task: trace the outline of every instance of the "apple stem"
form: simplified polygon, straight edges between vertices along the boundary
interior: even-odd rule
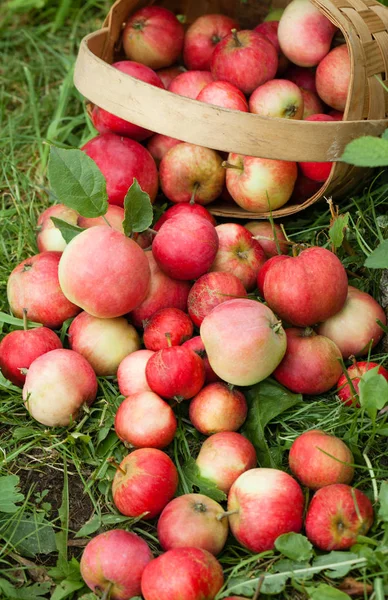
[[[109,600],[114,584],[113,582],[109,582],[108,586],[104,591],[104,592],[101,597],[101,600]]]
[[[232,35],[235,43],[237,47],[242,47],[243,45],[239,39],[237,34],[237,30],[235,28],[231,30]]]
[[[292,247],[292,255],[293,257],[297,257],[298,256],[298,252],[299,248],[298,244],[294,244]]]
[[[230,511],[225,511],[222,513],[218,514],[216,518],[217,518],[218,521],[221,521],[223,518],[228,517],[232,515],[240,513],[238,509],[235,509]]]
[[[223,161],[221,165],[222,167],[226,169],[230,168],[240,170],[242,169],[237,165],[232,164],[227,161]]]
[[[168,333],[165,333],[165,336],[167,340],[168,347],[172,347],[171,333],[170,332],[166,332]]]
[[[314,331],[312,327],[308,326],[304,328],[302,335],[303,338],[310,337],[314,334]]]
[[[282,326],[282,322],[283,321],[279,320],[271,327],[274,333],[278,333],[281,330]]]
[[[193,187],[193,189],[191,197],[189,203],[192,204],[190,205],[195,204],[195,196],[200,185],[198,182],[196,182]]]
[[[25,308],[24,307],[22,312],[23,314],[23,328],[26,332],[28,329],[28,324],[27,313],[27,309]]]
[[[114,457],[111,457],[107,459],[108,464],[109,463],[118,470],[124,475],[126,475],[126,471],[117,463]]]

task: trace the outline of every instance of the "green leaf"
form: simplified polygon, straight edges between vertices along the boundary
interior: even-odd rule
[[[332,225],[329,230],[329,236],[331,241],[335,248],[340,248],[343,242],[345,229],[347,228],[349,219],[349,213],[345,213],[338,216],[334,221]]]
[[[1,597],[13,600],[41,600],[43,596],[49,593],[51,586],[50,582],[44,583],[34,583],[33,585],[25,586],[21,588],[16,588],[8,581],[0,577],[0,591],[5,595]]]
[[[384,481],[381,485],[379,493],[379,501],[380,505],[379,509],[378,514],[379,519],[384,520],[382,521],[388,522],[388,481]]]
[[[201,477],[198,466],[192,457],[182,466],[182,474],[191,492],[201,493],[209,497],[218,502],[221,502],[227,499],[226,493],[218,489],[215,483],[205,478]]]
[[[370,136],[364,136],[350,142],[346,147],[343,154],[338,161],[340,161],[357,166],[364,167],[375,167],[388,166],[388,140]]]
[[[361,407],[365,409],[367,413],[373,422],[375,421],[378,410],[382,409],[388,401],[388,382],[383,375],[377,373],[379,368],[378,366],[364,373],[359,382],[359,399]]]
[[[375,269],[384,269],[388,268],[388,238],[378,245],[376,249],[369,255],[365,261],[364,266]]]
[[[313,554],[313,547],[306,537],[300,534],[291,532],[279,536],[275,542],[275,548],[286,557],[296,561],[309,561]]]
[[[5,531],[2,531],[1,536],[7,541],[22,555],[32,557],[38,554],[48,554],[56,550],[55,534],[52,525],[45,519],[43,513],[24,513],[21,517],[12,519]]]
[[[321,584],[314,588],[307,587],[306,590],[311,600],[351,600],[350,596],[344,592],[338,589],[333,587],[326,584]]]
[[[325,573],[326,576],[332,578],[341,578],[347,575],[352,568],[352,564],[340,564],[336,567],[336,563],[340,563],[357,559],[358,555],[351,552],[335,551],[317,557],[314,561],[313,566],[316,567],[325,567],[326,565],[330,565],[330,569],[326,570]]]
[[[56,228],[60,230],[62,236],[66,243],[68,243],[81,232],[85,231],[85,229],[71,224],[61,219],[54,217],[50,217]]]
[[[81,580],[76,581],[65,579],[58,584],[51,596],[51,600],[62,600],[72,595],[76,591],[84,587],[85,583]]]
[[[275,578],[264,577],[264,580],[260,589],[260,593],[271,595],[275,595],[279,594],[284,590],[289,576],[286,574],[283,575],[279,574],[279,576]]]
[[[282,559],[275,564],[273,568],[276,572],[280,573],[285,572],[290,572],[292,575],[294,571],[301,570],[307,570],[310,566],[309,562],[303,562],[293,561],[289,559]],[[295,576],[295,579],[299,581],[311,579],[314,577],[314,573],[308,572],[308,571]]]
[[[19,477],[15,475],[9,475],[0,477],[0,512],[7,513],[13,513],[17,512],[18,508],[16,504],[24,500],[24,495],[17,490],[17,486],[19,485]]]
[[[124,202],[125,217],[123,223],[124,231],[125,235],[129,236],[134,232],[142,232],[151,226],[153,219],[153,210],[149,195],[142,190],[136,178],[135,178],[125,197]]]
[[[60,202],[73,209],[83,216],[92,218],[104,215],[108,208],[108,198],[106,188],[106,181],[100,170],[94,161],[80,149],[65,149],[51,146],[48,168],[48,175],[51,188]]]
[[[80,529],[75,535],[75,538],[79,538],[88,536],[96,532],[101,526],[101,515],[98,513],[94,513],[91,517]]]
[[[248,389],[245,393],[249,407],[247,418],[243,426],[241,431],[253,444],[256,450],[260,466],[265,467],[279,467],[269,450],[265,437],[264,429],[271,421],[285,411],[299,403],[303,400],[302,394],[294,394],[276,382],[269,379],[267,379]]]
[[[23,329],[24,327],[23,319],[20,319],[12,316],[0,311],[0,322],[9,324],[19,328]],[[42,327],[42,323],[33,322],[28,320],[28,327],[31,328]]]

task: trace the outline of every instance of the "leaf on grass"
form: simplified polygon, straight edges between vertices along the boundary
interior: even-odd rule
[[[7,513],[13,513],[17,512],[18,508],[16,504],[24,500],[24,495],[18,491],[17,487],[19,484],[19,477],[15,475],[9,475],[0,477],[0,512]]]
[[[364,266],[375,269],[384,269],[388,268],[388,238],[378,245],[376,249],[369,255],[365,261]]]
[[[51,600],[62,600],[69,597],[73,595],[74,592],[84,587],[85,583],[81,580],[76,581],[65,579],[58,584],[55,589],[51,596]]]
[[[362,376],[359,382],[359,400],[361,407],[365,409],[367,413],[373,422],[375,421],[378,410],[382,409],[388,402],[388,382],[383,375],[377,373],[379,368],[378,366],[365,372]]]
[[[224,598],[231,596],[236,596],[241,595],[249,597],[249,598],[253,596],[257,588],[258,583],[258,579],[251,580],[241,577],[237,578],[233,578],[229,580],[227,588],[219,597]]]
[[[84,152],[78,149],[65,149],[51,146],[48,168],[48,175],[51,188],[60,202],[73,209],[83,216],[92,218],[104,215],[108,208],[108,198],[106,188],[106,180],[95,162]]]
[[[43,596],[46,597],[50,590],[51,583],[47,582],[43,583],[35,583],[31,585],[20,588],[16,588],[8,581],[0,577],[0,590],[2,593],[1,597],[13,600],[41,600]]]
[[[261,593],[271,595],[277,595],[281,593],[285,589],[286,583],[289,577],[288,574],[277,574],[270,576],[265,576],[260,590]]]
[[[321,584],[314,588],[307,587],[306,590],[311,600],[351,600],[350,596],[344,592],[338,589],[333,587],[326,584]]]
[[[349,220],[349,213],[345,213],[338,216],[334,221],[332,225],[329,230],[329,236],[331,241],[335,248],[340,248],[343,242],[345,229],[347,228]]]
[[[80,538],[88,536],[97,531],[101,526],[101,515],[95,512],[91,517],[80,529],[74,536],[76,538]]]
[[[243,426],[241,431],[253,444],[256,450],[260,466],[265,467],[279,467],[269,449],[265,438],[264,429],[272,420],[288,409],[301,402],[303,398],[301,394],[293,394],[278,383],[271,380],[267,379],[248,389],[245,393],[249,407],[247,418]]]
[[[350,142],[346,147],[343,154],[340,158],[339,161],[362,167],[375,167],[388,166],[388,140],[371,136],[363,136]]]
[[[301,562],[295,561],[288,559],[284,559],[277,561],[273,568],[275,571],[280,573],[285,572],[291,572],[292,575],[294,571],[301,570],[307,570],[310,566],[309,562]],[[298,581],[311,579],[314,577],[315,573],[307,571],[295,575],[295,579]]]
[[[153,219],[153,211],[150,196],[142,190],[136,178],[134,178],[133,182],[126,195],[124,201],[124,207],[125,215],[123,223],[124,231],[125,235],[129,236],[134,232],[143,232],[151,226]]]
[[[313,554],[313,547],[306,537],[297,533],[290,532],[279,536],[275,542],[275,548],[286,557],[296,561],[309,561]]]
[[[330,553],[319,556],[314,560],[313,567],[322,567],[322,570],[325,566],[330,565],[329,569],[325,571],[325,575],[331,578],[341,578],[348,574],[349,571],[353,568],[351,564],[339,564],[336,567],[336,563],[342,563],[346,561],[354,560],[358,558],[357,554],[351,552],[335,551],[330,552]]]
[[[381,485],[379,493],[379,501],[380,505],[378,513],[378,517],[382,520],[386,522],[388,522],[388,481],[384,481]]]
[[[19,517],[13,518],[7,528],[1,534],[3,538],[7,541],[23,556],[33,557],[39,554],[48,554],[56,550],[55,534],[52,525],[44,517],[43,513],[26,513]]]
[[[218,502],[221,502],[227,499],[226,495],[223,491],[219,490],[213,482],[205,478],[201,477],[198,466],[193,458],[189,458],[182,468],[182,473],[191,492],[201,493],[209,497]]]
[[[63,238],[67,244],[75,237],[80,233],[86,230],[79,227],[71,224],[61,219],[54,217],[50,217],[55,226],[60,231]]]
[[[255,575],[255,579],[249,580],[242,578],[234,578],[229,581],[227,588],[220,598],[231,596],[243,596],[252,597],[255,593],[259,584],[259,576]],[[262,574],[265,575],[260,588],[260,593],[271,595],[278,595],[285,589],[286,583],[289,577],[289,574],[277,573],[275,574]]]

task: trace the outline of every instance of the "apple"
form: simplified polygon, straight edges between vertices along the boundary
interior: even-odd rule
[[[228,495],[229,525],[234,536],[241,545],[256,553],[274,549],[274,543],[278,536],[291,532],[299,533],[302,527],[304,504],[304,496],[298,483],[288,474],[280,470],[267,468],[256,468],[248,471],[239,476],[233,484]]]
[[[333,162],[298,162],[299,166],[302,173],[307,177],[315,181],[320,182],[324,182],[329,176],[331,172],[333,166]],[[325,114],[315,114],[307,117],[303,120],[310,121],[315,121],[319,122],[326,121],[334,121],[335,119],[329,115]]]
[[[307,118],[313,115],[320,114],[324,114],[324,106],[322,102],[316,93],[300,88],[301,93],[303,98],[303,106],[304,106],[302,118],[303,120],[307,120]]]
[[[221,505],[209,497],[202,494],[190,493],[174,499],[165,507],[158,520],[157,533],[160,544],[165,551],[179,547],[195,547],[204,549],[216,556],[221,552],[226,542],[228,531],[228,520],[218,518],[224,511]]]
[[[193,70],[210,70],[211,59],[216,45],[234,29],[240,29],[237,21],[223,14],[208,14],[199,16],[188,28],[185,35],[183,50],[183,60],[188,69]]]
[[[88,228],[100,225],[105,225],[109,224],[112,228],[122,233],[124,233],[123,223],[124,219],[124,209],[120,206],[109,204],[107,211],[104,216],[97,217],[93,218],[89,218],[81,216],[78,217],[77,225],[82,228]]]
[[[136,178],[142,190],[150,196],[150,201],[154,202],[158,189],[158,175],[155,162],[149,152],[140,144],[134,140],[111,133],[106,133],[97,136],[89,141],[81,148],[89,157],[93,159],[101,171],[107,182],[107,191],[109,203],[123,207],[125,197],[135,178]]]
[[[73,321],[68,331],[69,347],[85,357],[93,368],[97,376],[115,376],[122,360],[128,355],[140,349],[140,338],[135,328],[124,317],[108,318],[101,318],[95,317],[85,312],[81,312]]]
[[[136,393],[146,391],[151,391],[146,379],[145,370],[148,360],[155,353],[146,349],[142,349],[131,353],[123,359],[118,368],[117,373],[118,386],[120,393],[124,396],[129,396]]]
[[[222,567],[215,557],[206,550],[199,548],[185,547],[171,549],[149,563],[143,573],[141,584],[141,589],[144,600],[193,600],[214,600],[224,583]]]
[[[91,114],[91,118],[94,126],[100,134],[111,132],[131,138],[138,141],[142,141],[151,136],[152,132],[149,130],[129,122],[95,105]],[[158,75],[151,69],[147,66],[138,62],[123,60],[112,64],[111,66],[119,71],[157,87],[165,89],[165,87]]]
[[[339,111],[333,109],[328,112],[328,114],[334,118],[334,120],[340,121],[344,119],[343,118],[344,113],[340,111]]]
[[[373,507],[368,497],[359,490],[344,484],[339,483],[322,487],[315,493],[308,509],[305,521],[305,528],[307,537],[315,546],[324,551],[347,550],[357,542],[357,536],[365,536],[373,523]]]
[[[182,65],[175,65],[157,70],[157,74],[161,80],[167,90],[170,84],[173,79],[186,70]]]
[[[318,329],[318,334],[326,336],[335,342],[340,350],[344,358],[348,358],[353,355],[356,356],[363,356],[368,354],[371,348],[375,347],[382,337],[384,333],[382,329],[377,322],[378,319],[386,326],[387,320],[384,310],[372,296],[349,285],[346,300],[341,310],[337,311],[329,319],[323,319],[325,322],[320,325]]]
[[[253,235],[254,237],[259,243],[263,249],[267,258],[271,258],[280,254],[287,254],[289,246],[284,233],[280,226],[274,223],[273,224],[269,221],[264,220],[262,221],[250,221],[244,225]],[[277,240],[278,246],[276,243]]]
[[[58,272],[60,287],[68,300],[81,307],[92,316],[103,318],[110,318],[122,316],[137,307],[145,298],[148,290],[150,278],[150,267],[144,252],[134,241],[121,233],[108,226],[98,226],[87,229],[72,239],[61,256]]]
[[[182,346],[189,348],[195,352],[203,361],[204,366],[205,370],[205,384],[209,384],[220,380],[220,378],[216,375],[211,367],[207,357],[206,351],[200,336],[195,336],[183,343]]]
[[[199,355],[191,349],[183,346],[172,346],[158,351],[148,361],[146,367],[146,379],[152,391],[164,398],[169,399],[173,399],[178,402],[189,399],[196,395],[204,385],[205,375],[205,370],[203,362]]]
[[[163,192],[168,199],[175,203],[192,201],[202,205],[208,204],[217,198],[221,193],[225,179],[225,171],[222,166],[222,158],[216,151],[189,143],[180,143],[169,150],[164,156],[161,161],[159,170],[160,184]]]
[[[204,344],[210,364],[217,375],[225,381],[234,385],[244,386],[253,385],[261,381],[270,375],[280,363],[286,351],[287,339],[281,323],[269,308],[263,304],[251,299],[236,299],[227,301],[217,306],[204,319],[200,328],[200,334]]]
[[[85,358],[73,350],[61,349],[55,349],[38,357],[29,367],[23,389],[23,401],[30,415],[41,424],[49,426],[66,426],[71,424],[77,416],[83,405],[90,405],[94,402],[97,392],[97,380],[93,369]]]
[[[266,117],[272,117],[292,119],[302,119],[304,106],[302,93],[299,87],[292,82],[285,79],[274,79],[267,82],[255,89],[249,99],[249,108],[250,112]]]
[[[286,329],[287,343],[287,350],[282,361],[273,373],[273,377],[284,386],[293,392],[311,395],[323,394],[331,389],[336,383],[342,371],[341,361],[341,352],[334,342],[325,336],[316,334],[310,326],[303,329],[291,327]]]
[[[235,28],[215,47],[211,60],[211,72],[215,80],[227,81],[235,86],[245,94],[251,94],[258,86],[275,77],[278,67],[278,59],[277,52],[273,44],[264,36],[254,31],[246,30],[237,32]]]
[[[106,592],[112,600],[126,600],[141,593],[141,577],[146,566],[153,558],[151,551],[147,544],[140,536],[128,531],[118,529],[101,533],[88,542],[83,552],[80,564],[81,575],[88,587],[95,592]],[[127,569],[130,563],[131,568]]]
[[[215,81],[206,85],[201,91],[197,97],[197,100],[203,102],[233,110],[239,110],[244,112],[248,112],[248,103],[243,93],[235,86],[225,81]]]
[[[199,215],[177,215],[169,219],[163,224],[155,238],[152,247],[153,256],[159,267],[170,277],[184,281],[196,279],[208,272],[212,265],[217,253],[219,242],[216,228],[209,222]]]
[[[143,322],[148,321],[157,311],[167,308],[174,308],[179,309],[184,312],[187,312],[187,300],[191,285],[189,282],[171,278],[159,268],[151,250],[149,250],[144,253],[148,260],[151,274],[150,283],[146,297],[130,314],[131,321],[135,326],[139,328],[143,326]]]
[[[186,97],[190,98],[195,100],[200,92],[206,85],[214,80],[213,76],[209,71],[201,70],[196,70],[194,71],[187,71],[180,74],[172,80],[168,87],[168,91]]]
[[[225,431],[237,431],[245,421],[248,409],[246,399],[242,392],[222,382],[216,382],[203,387],[197,395],[191,400],[189,410],[189,418],[196,429],[206,436]]]
[[[156,448],[140,448],[127,455],[121,462],[114,477],[112,485],[113,500],[119,512],[129,517],[138,517],[142,515],[143,519],[152,519],[157,516],[174,496],[178,485],[178,473],[174,464],[168,455]]]
[[[193,323],[188,315],[181,310],[176,308],[167,308],[156,311],[144,325],[144,331],[143,340],[146,348],[153,351],[157,351],[170,346],[177,346],[182,344],[193,335]]]
[[[278,33],[279,42],[281,49],[288,59],[298,66],[305,67],[311,67],[316,66],[325,55],[329,52],[332,40],[337,29],[325,15],[315,6],[308,0],[292,0],[286,7],[282,16],[279,22]]]
[[[328,105],[338,111],[344,111],[347,101],[351,71],[349,52],[346,43],[334,48],[322,59],[317,68],[316,75],[316,82],[317,92],[320,98]]]
[[[223,163],[226,170],[226,185],[229,192],[237,204],[245,210],[258,213],[266,212],[279,208],[285,204],[291,196],[297,176],[297,167],[296,162],[284,161],[246,156],[240,154],[230,153],[227,161]]]
[[[274,46],[277,52],[278,59],[278,63],[277,76],[285,72],[288,66],[289,62],[288,60],[282,52],[279,44],[277,32],[279,23],[278,20],[273,20],[271,21],[264,21],[254,28],[254,32],[255,31],[260,34],[265,36]]]
[[[211,213],[202,205],[194,202],[193,200],[189,202],[183,202],[172,206],[167,209],[158,220],[153,227],[154,231],[158,231],[165,221],[174,216],[180,215],[181,216],[188,214],[192,215],[193,214],[201,217],[207,219],[214,227],[217,224],[215,219]]]
[[[48,208],[40,214],[37,223],[37,238],[36,238],[38,250],[41,253],[45,251],[55,251],[62,252],[67,244],[58,228],[54,224],[50,217],[54,217],[76,226],[79,215],[76,211],[62,204],[58,204]]]
[[[154,160],[157,166],[159,167],[161,161],[165,154],[172,148],[177,145],[181,143],[181,141],[171,137],[160,134],[154,134],[147,142],[147,148]]]
[[[234,223],[223,223],[215,228],[219,242],[218,250],[211,268],[211,272],[220,272],[232,274],[241,280],[244,287],[248,292],[254,290],[256,283],[257,273],[266,261],[266,257],[264,251],[261,246],[254,238],[251,232],[241,225]]]
[[[341,262],[336,255],[326,249],[314,246],[304,250],[296,257],[286,257],[286,260],[276,262],[267,272],[264,283],[264,297],[269,306],[280,318],[293,325],[301,327],[312,325],[324,321],[339,312],[344,305],[346,300],[348,286],[346,272]],[[323,331],[319,330],[320,335],[326,335]]]
[[[302,174],[299,169],[298,175],[290,201],[290,203],[301,204],[306,200],[311,197],[321,188],[322,184],[311,179]]]
[[[239,298],[248,296],[246,290],[241,280],[235,275],[229,272],[215,271],[216,272],[207,273],[201,276],[193,285],[189,293],[188,300],[188,312],[194,324],[199,327],[206,315],[208,315],[214,307],[224,302],[233,298]]]
[[[347,375],[342,374],[337,383],[337,387],[338,389],[337,394],[341,401],[347,406],[353,406],[360,407],[358,401],[359,385],[360,381],[365,373],[377,367],[377,373],[383,376],[388,382],[388,370],[376,363],[367,361],[367,362],[359,361],[361,362],[354,362],[347,370]],[[0,353],[1,351],[1,343],[0,345]],[[351,385],[349,384],[349,380],[351,381]]]
[[[137,11],[130,16],[123,31],[122,37],[123,49],[128,59],[136,61],[154,69],[158,69],[172,65],[178,58],[182,50],[184,37],[184,31],[183,26],[172,12],[163,7],[157,6],[147,6]]]
[[[352,466],[354,462],[353,454],[345,443],[339,438],[319,430],[311,430],[305,432],[297,437],[290,448],[289,457],[289,465],[292,473],[303,485],[313,490],[316,490],[328,485],[339,483],[349,484],[352,480],[354,476],[354,467]]]
[[[227,494],[234,481],[244,472],[255,467],[257,463],[257,458],[255,449],[252,443],[241,434],[234,432],[220,432],[208,437],[202,445],[196,460],[197,465],[201,476],[211,481],[222,491]]]
[[[264,283],[266,275],[269,270],[275,263],[280,262],[288,258],[286,255],[280,255],[274,256],[268,259],[260,269],[257,276],[257,287],[261,296],[264,298]]]
[[[40,323],[49,328],[56,329],[60,328],[65,320],[73,317],[80,312],[80,308],[67,298],[60,286],[58,276],[58,267],[61,256],[61,252],[47,251],[26,259],[13,269],[8,279],[7,286],[7,296],[12,313],[19,318],[23,318],[23,312],[27,312],[29,320]]]
[[[315,75],[315,69],[307,68],[298,66],[294,64],[290,64],[286,71],[284,75],[285,78],[291,81],[304,90],[309,91],[316,94]]]
[[[170,444],[174,438],[177,426],[177,421],[172,409],[168,404],[152,391],[143,391],[128,396],[120,405],[116,414],[114,423],[115,431],[120,440],[136,448],[155,448],[162,449]]]

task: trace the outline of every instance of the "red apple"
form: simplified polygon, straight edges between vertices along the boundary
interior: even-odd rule
[[[324,321],[341,310],[345,303],[348,288],[346,271],[337,256],[328,250],[320,247],[311,247],[301,252],[298,257],[286,257],[286,260],[276,262],[267,272],[264,283],[264,296],[267,303],[278,316],[293,325],[301,327],[315,324]],[[319,331],[320,334],[325,335],[324,331]]]
[[[81,575],[88,587],[95,592],[108,592],[111,600],[126,600],[141,593],[141,577],[146,566],[153,558],[151,551],[146,542],[136,534],[123,530],[118,529],[101,533],[88,542],[83,552],[80,564]],[[132,566],[128,570],[128,565]]]
[[[141,141],[152,135],[151,131],[127,121],[95,105],[92,112],[91,117],[94,126],[98,132],[102,134],[111,132],[131,138],[138,141]],[[165,89],[165,87],[158,75],[150,68],[138,62],[123,60],[112,64],[111,66],[128,75],[154,86]]]
[[[178,402],[189,399],[196,395],[204,385],[205,375],[205,370],[202,359],[194,351],[189,348],[181,346],[173,346],[158,351],[148,361],[146,367],[146,378],[149,386],[155,393],[167,399],[174,399]]]
[[[234,432],[222,432],[209,436],[202,445],[196,460],[201,476],[213,482],[223,492],[227,493],[235,480],[244,472],[255,467],[257,463],[257,458],[255,449],[252,443],[241,434]]]
[[[324,551],[341,550],[346,550],[356,543],[358,535],[365,536],[373,522],[373,507],[368,497],[360,491],[347,485],[339,483],[320,488],[315,494],[308,508],[305,523],[306,536],[315,546]]]
[[[240,391],[222,382],[216,382],[206,386],[191,400],[189,410],[189,416],[192,423],[196,429],[206,436],[224,431],[237,431],[245,421],[247,414],[248,407],[244,395]]]
[[[60,285],[66,297],[93,316],[103,318],[111,318],[121,316],[136,308],[145,298],[149,287],[150,273],[149,265],[144,252],[133,240],[108,226],[97,226],[87,229],[75,237],[67,246],[61,257],[58,273]]]
[[[183,54],[184,62],[188,69],[193,70],[210,70],[211,59],[216,45],[234,29],[240,29],[237,21],[223,14],[206,14],[199,17],[190,25],[186,32],[184,41]]]
[[[299,87],[305,90],[312,92],[316,95],[315,74],[315,70],[310,68],[301,67],[294,64],[290,64],[286,71],[284,75],[285,78],[295,83]]]
[[[301,531],[304,505],[304,497],[301,489],[297,482],[288,474],[277,469],[257,468],[248,471],[239,476],[230,489],[228,496],[228,512],[232,513],[229,517],[229,522],[232,533],[239,543],[253,552],[257,553],[273,549],[275,541],[279,535],[291,532],[297,532]]]
[[[165,154],[172,148],[181,142],[181,141],[171,137],[160,134],[155,134],[147,141],[147,148],[151,155],[155,161],[156,165],[159,167],[161,161]]]
[[[303,106],[304,106],[302,118],[304,120],[313,115],[320,114],[324,113],[324,106],[322,102],[316,93],[300,88],[301,93],[303,98]]]
[[[241,225],[234,223],[224,223],[216,227],[219,243],[218,250],[211,268],[211,272],[219,272],[230,273],[240,279],[243,285],[248,292],[255,288],[258,270],[262,267],[266,260],[264,251],[260,245],[254,238],[251,232]]]
[[[218,43],[213,53],[211,61],[211,72],[215,80],[227,81],[237,87],[245,94],[251,94],[258,86],[275,77],[278,67],[278,59],[277,52],[273,44],[264,36],[254,31],[244,30],[238,33],[235,28],[231,33]]]
[[[222,506],[207,496],[200,494],[186,494],[174,499],[165,507],[158,520],[157,533],[160,544],[165,551],[179,547],[195,547],[204,549],[214,555],[218,555],[224,547],[228,533],[228,520],[216,518],[224,513]]]
[[[200,326],[205,316],[209,314],[214,307],[230,299],[237,298],[246,297],[247,293],[242,282],[237,276],[227,272],[215,271],[201,276],[194,284],[189,292],[188,301],[188,312],[193,322],[196,326]]]
[[[249,100],[249,108],[250,112],[266,117],[272,117],[292,119],[302,119],[304,106],[302,93],[299,87],[292,82],[285,79],[275,79],[266,82],[254,90]]]
[[[83,405],[91,405],[95,399],[97,392],[97,381],[96,376],[92,368],[85,358],[73,350],[61,349],[56,349],[39,356],[29,367],[23,390],[23,399],[26,407],[31,416],[38,422],[48,426],[66,426],[72,423],[77,416]]]
[[[172,65],[178,58],[182,50],[184,37],[184,30],[182,25],[172,12],[163,7],[157,6],[147,6],[137,11],[130,16],[126,23],[122,36],[123,48],[128,59],[136,61],[154,69],[158,69]]]
[[[307,177],[315,181],[320,182],[324,182],[329,176],[333,166],[333,163],[329,162],[298,162],[299,166],[302,173]],[[319,122],[326,121],[334,121],[335,119],[326,114],[313,114],[303,120],[310,121],[315,121]]]
[[[157,448],[162,449],[170,444],[174,438],[177,426],[177,421],[172,409],[169,405],[156,394],[151,391],[143,391],[131,395],[124,400],[120,405],[116,414],[114,424],[116,434],[120,439],[136,448]]]
[[[310,326],[304,329],[294,328],[286,328],[287,344],[287,350],[282,361],[273,373],[273,377],[283,385],[295,393],[314,395],[325,393],[335,385],[342,371],[340,360],[341,352],[334,342],[325,336],[316,334]]]
[[[214,600],[224,583],[222,567],[215,557],[204,549],[186,547],[172,549],[163,554],[149,564],[144,571],[141,583],[141,589],[144,600],[182,600]]]
[[[378,325],[377,320],[380,320],[386,326],[387,319],[383,309],[372,296],[353,287],[349,286],[346,300],[341,310],[335,313],[318,327],[318,333],[327,336],[336,343],[344,358],[348,358],[353,355],[356,356],[363,356],[368,354],[369,350],[375,346],[383,336],[383,329]]]
[[[226,185],[229,192],[237,204],[246,210],[259,213],[267,212],[281,207],[290,199],[297,176],[297,166],[295,162],[283,161],[253,157],[230,153],[224,165],[227,171],[226,176]]]
[[[131,353],[140,349],[140,339],[136,330],[124,317],[110,318],[98,318],[82,311],[73,321],[68,331],[68,335],[70,348],[85,357],[91,365],[98,376],[111,376],[116,375],[118,367],[123,359]]]
[[[193,335],[193,324],[189,316],[180,309],[172,308],[166,308],[160,310],[153,314],[149,320],[145,323],[143,339],[146,348],[153,351],[157,351],[170,346],[177,346],[182,344]]]
[[[146,391],[151,391],[146,379],[145,372],[146,365],[150,357],[153,356],[154,352],[145,349],[141,349],[134,352],[125,357],[118,367],[117,373],[118,385],[120,393],[124,396],[129,396],[136,393]]]
[[[343,115],[344,113],[340,111],[335,110],[331,110],[327,113],[334,118],[334,120],[340,121],[343,120]]]
[[[205,370],[205,384],[209,384],[221,380],[214,372],[210,365],[209,361],[207,357],[206,351],[200,336],[194,336],[194,337],[186,341],[182,346],[189,348],[195,352],[203,361],[204,366]]]
[[[112,485],[113,500],[119,512],[129,517],[138,517],[143,514],[143,519],[152,519],[157,516],[174,496],[178,485],[178,474],[174,464],[167,454],[156,448],[141,448],[130,453],[123,459],[114,477]]]
[[[334,48],[322,59],[317,68],[316,75],[316,82],[317,92],[320,98],[328,105],[338,111],[344,111],[347,101],[351,71],[349,52],[346,43]]]
[[[278,29],[279,22],[278,20],[266,21],[260,24],[253,29],[260,34],[265,36],[274,46],[277,52],[278,58],[278,67],[277,74],[278,76],[283,73],[287,69],[289,62],[285,56],[281,51],[277,33]]]
[[[58,277],[58,267],[61,256],[60,252],[49,251],[41,253],[22,261],[10,274],[7,284],[7,295],[9,304],[13,314],[19,318],[23,318],[23,310],[27,311],[29,320],[41,323],[45,326],[54,329],[60,328],[64,321],[74,316],[80,312],[80,308],[74,303],[68,299],[61,289]]]
[[[270,221],[262,220],[264,221],[250,221],[244,225],[253,235],[254,237],[259,243],[263,249],[267,258],[268,258],[282,254],[287,254],[289,247],[285,236],[280,226],[274,223],[273,225]],[[278,246],[276,243],[277,240]]]
[[[244,112],[248,112],[248,103],[243,93],[235,86],[225,81],[215,81],[206,85],[201,91],[197,97],[197,100],[203,102],[233,110],[239,110]]]
[[[289,203],[301,204],[306,200],[311,197],[321,188],[322,184],[311,179],[302,174],[299,169],[297,178],[291,198]]]
[[[361,407],[358,402],[359,384],[361,379],[365,373],[377,367],[377,373],[383,376],[388,382],[388,370],[374,362],[354,362],[347,370],[347,376],[342,374],[337,383],[338,390],[337,395],[346,406],[352,406]],[[351,380],[351,387],[348,381]],[[1,350],[1,344],[0,346],[0,352]]]
[[[261,296],[264,298],[264,283],[266,275],[270,268],[276,263],[288,258],[287,256],[283,255],[278,255],[272,257],[268,259],[260,269],[258,273],[257,280],[257,287]]]
[[[214,79],[212,75],[209,71],[199,70],[187,71],[179,75],[172,80],[168,88],[169,91],[179,95],[193,99],[196,99],[201,90],[209,83],[213,81]]]
[[[164,156],[160,164],[159,174],[162,191],[172,202],[176,203],[192,201],[202,205],[208,204],[217,198],[221,193],[225,179],[225,171],[222,165],[222,160],[219,154],[213,150],[192,144],[186,143],[180,143],[169,150]]]
[[[200,216],[194,215],[178,215],[169,219],[163,224],[155,238],[152,247],[153,255],[159,267],[170,277],[181,280],[190,280],[198,278],[209,270],[213,263],[217,253],[219,243],[216,228]]]
[[[123,206],[125,197],[135,177],[144,192],[150,196],[151,203],[155,200],[158,189],[158,176],[155,163],[149,152],[137,142],[128,138],[111,133],[106,133],[98,136],[87,142],[82,149],[89,157],[93,159],[106,179],[107,185],[108,200],[112,204]]]
[[[316,490],[325,486],[337,483],[343,483],[348,484],[352,481],[354,474],[354,467],[352,466],[354,462],[353,454],[345,443],[339,438],[319,430],[311,430],[305,432],[297,437],[291,447],[289,455],[289,465],[293,474],[301,483],[311,489]]]
[[[188,214],[193,214],[204,218],[209,221],[212,225],[216,226],[216,221],[212,214],[203,206],[192,201],[176,204],[167,209],[153,226],[154,230],[158,231],[165,221],[174,216],[180,215],[181,216]]]
[[[157,73],[167,90],[172,80],[187,69],[180,65],[173,65],[173,66],[157,70]]]
[[[107,211],[103,217],[90,218],[79,216],[78,219],[77,225],[82,228],[89,228],[94,226],[103,225],[107,225],[107,221],[112,228],[124,234],[123,224],[124,218],[124,209],[120,206],[109,204]]]
[[[54,224],[50,217],[54,217],[76,226],[79,215],[76,211],[62,204],[58,204],[48,208],[40,214],[37,223],[37,238],[36,238],[38,250],[40,253],[46,251],[55,251],[62,252],[66,246],[66,242],[63,237],[60,231]]]

